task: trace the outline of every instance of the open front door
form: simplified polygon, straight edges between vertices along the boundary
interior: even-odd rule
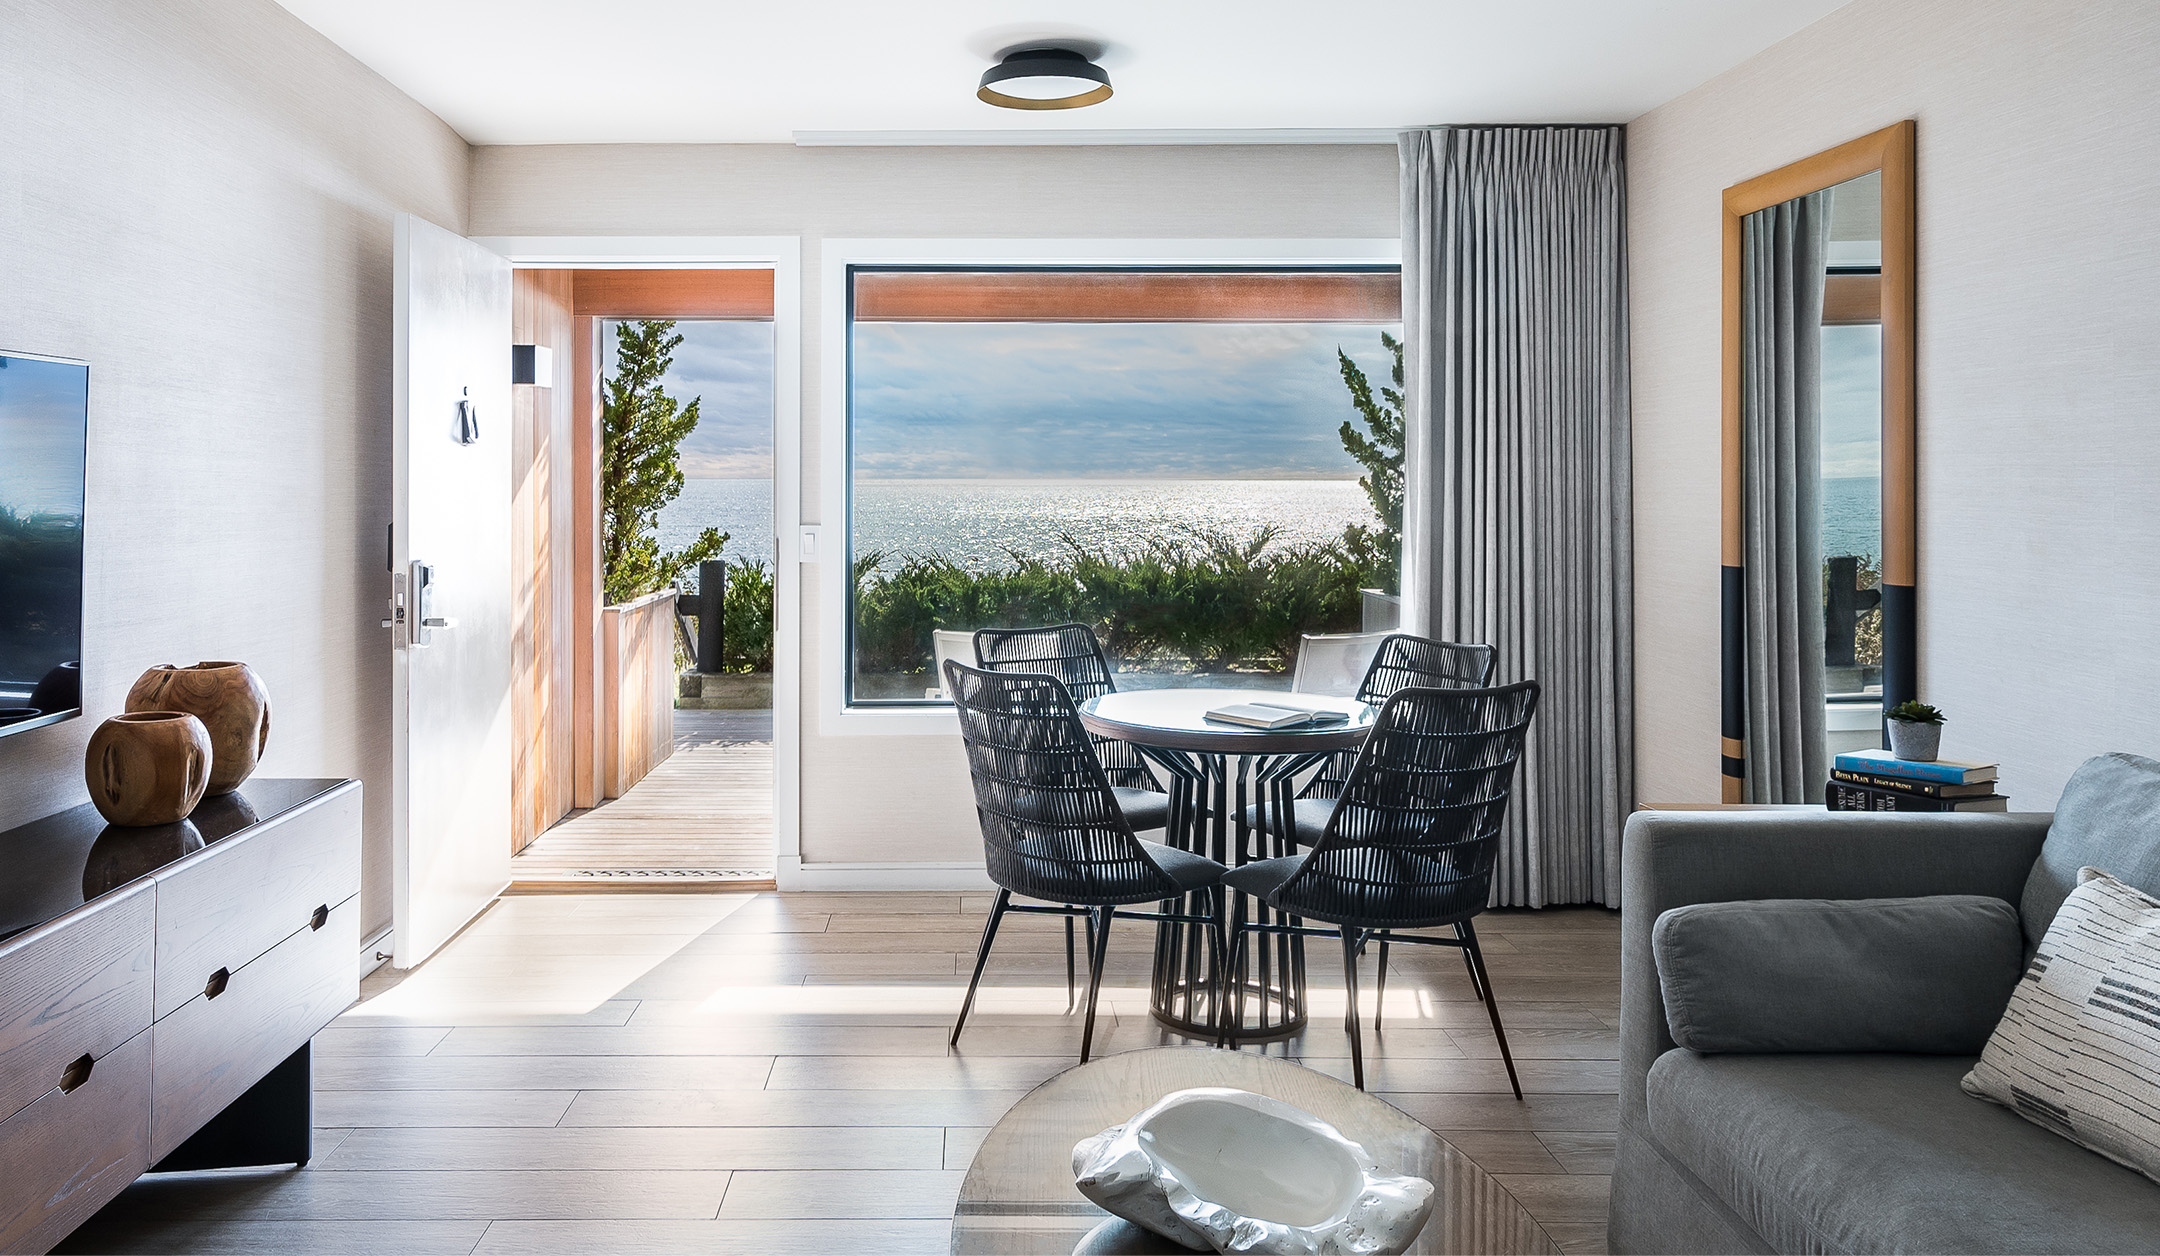
[[[402,213],[396,219],[394,325],[394,498],[391,546],[393,679],[394,965],[407,969],[426,959],[507,886],[511,816],[511,293],[508,261],[440,227]]]

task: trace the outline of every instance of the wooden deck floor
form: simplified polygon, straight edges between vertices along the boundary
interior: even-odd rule
[[[421,970],[369,978],[361,1003],[316,1040],[316,1156],[309,1168],[165,1176],[133,1186],[61,1247],[71,1252],[582,1253],[925,1253],[946,1251],[953,1198],[982,1133],[1027,1089],[1075,1063],[1079,1025],[1065,1010],[1062,935],[1053,919],[1009,917],[976,1012],[956,1051],[944,1043],[989,900],[986,894],[765,894],[526,895],[504,899]],[[1600,1252],[1617,1113],[1618,914],[1599,909],[1488,913],[1478,922],[1528,1098],[1514,1099],[1460,960],[1449,950],[1397,947],[1387,995],[1387,1029],[1367,1038],[1369,1084],[1493,1171],[1571,1254]],[[1181,1042],[1146,1014],[1147,925],[1118,925],[1097,1042],[1104,1053]],[[1314,963],[1312,1029],[1268,1050],[1347,1077],[1339,982]]]
[[[774,849],[772,715],[770,711],[675,711],[675,753],[621,798],[569,815],[512,859],[513,881],[527,887],[600,883],[642,885],[724,881],[769,882],[773,874]]]

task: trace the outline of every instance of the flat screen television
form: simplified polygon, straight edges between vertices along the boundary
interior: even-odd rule
[[[0,737],[58,722],[81,714],[79,664],[82,653],[85,481],[89,364],[39,355],[0,353]]]

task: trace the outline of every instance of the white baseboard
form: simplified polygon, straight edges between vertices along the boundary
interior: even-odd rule
[[[805,863],[798,857],[782,856],[776,870],[776,884],[781,891],[987,891],[995,889],[981,862]]]

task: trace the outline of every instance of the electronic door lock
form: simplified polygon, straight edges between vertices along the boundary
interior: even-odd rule
[[[428,646],[432,632],[457,628],[457,619],[432,614],[432,595],[435,582],[432,565],[414,561],[409,566],[409,573],[393,573],[393,592],[391,600],[391,618],[381,622],[385,628],[401,629],[398,642],[418,649]]]
[[[389,617],[380,621],[381,628],[394,630],[393,645],[404,645],[408,621],[407,610],[407,577],[402,573],[392,572],[392,589],[388,602]]]

